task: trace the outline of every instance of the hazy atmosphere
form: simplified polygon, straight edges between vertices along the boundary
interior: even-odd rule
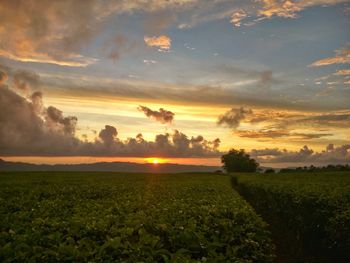
[[[82,1],[26,1],[0,0],[0,157],[5,160],[41,163],[71,163],[105,161],[164,162],[173,163],[219,165],[221,155],[231,148],[244,149],[261,163],[275,167],[317,164],[344,164],[350,162],[350,2],[346,0],[311,0],[289,1],[268,0],[252,1],[231,0],[107,1],[100,0]]]

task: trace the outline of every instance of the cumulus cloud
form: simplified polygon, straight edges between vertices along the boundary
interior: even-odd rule
[[[77,123],[77,117],[74,116],[64,117],[62,111],[52,106],[49,106],[46,110],[46,122],[47,126],[51,128],[53,130],[59,130],[63,132],[65,134],[74,135]],[[33,93],[32,98],[34,97],[35,99],[35,93],[34,95]],[[32,104],[35,105],[33,100]]]
[[[2,88],[0,91],[0,148],[1,154],[16,155],[26,154],[24,155],[39,154],[46,155],[53,151],[54,152],[64,153],[65,151],[69,152],[72,148],[71,146],[75,145],[80,142],[74,137],[73,138],[71,133],[65,133],[64,125],[57,120],[48,123],[45,119],[45,115],[41,115],[37,110],[37,104],[41,97],[37,94],[32,96],[33,98],[33,102],[21,96],[8,88]]]
[[[233,108],[222,115],[220,115],[217,121],[217,124],[220,125],[226,126],[226,127],[235,129],[239,126],[241,121],[245,119],[247,115],[251,114],[254,112],[252,110],[248,108],[241,107],[239,108]]]
[[[155,120],[163,124],[172,123],[172,122],[174,119],[175,113],[172,112],[164,109],[162,108],[159,109],[159,111],[155,111],[145,106],[141,106],[141,104],[138,108],[139,111],[143,112],[146,116]]]
[[[116,138],[118,134],[117,129],[114,127],[109,125],[105,125],[105,128],[101,130],[99,134],[99,138],[106,144],[108,145],[112,145]]]
[[[135,138],[119,139],[117,128],[111,125],[106,125],[98,134],[94,141],[81,140],[76,135],[76,128],[78,119],[74,116],[65,116],[61,110],[52,106],[45,107],[42,100],[43,96],[41,92],[37,91],[33,92],[31,96],[23,96],[16,92],[18,90],[12,86],[3,86],[0,90],[0,155],[7,156],[29,156],[33,155],[48,156],[124,156],[145,157],[149,156],[170,157],[210,157],[219,156],[223,153],[219,152],[220,141],[218,138],[211,141],[206,139],[200,135],[191,138],[177,130],[172,133],[159,134],[155,136],[155,141],[148,141],[143,138],[142,134],[138,134]],[[170,122],[173,118],[172,113],[165,110],[160,110],[156,115],[157,121]]]
[[[343,48],[339,49],[335,51],[336,55],[332,57],[326,58],[313,62],[310,66],[316,67],[321,66],[326,66],[336,64],[349,64],[350,62],[350,44],[348,44]],[[344,71],[339,71],[342,73],[344,73]]]
[[[254,149],[250,152],[251,156],[261,162],[266,163],[287,163],[324,164],[344,164],[350,162],[350,144],[341,145],[335,148],[334,144],[330,144],[325,147],[325,150],[319,152],[315,151],[306,145],[298,151],[289,151],[285,149],[281,150],[277,148],[269,149],[269,148],[258,150]]]
[[[13,77],[14,87],[22,91],[28,92],[29,90],[36,89],[38,88],[40,83],[40,79],[39,75],[34,72],[23,70],[19,70],[14,72]]]
[[[166,51],[170,50],[171,44],[171,40],[168,36],[164,35],[162,35],[158,37],[154,36],[150,37],[151,36],[146,36],[145,35],[144,40],[147,46],[152,47],[157,47],[159,51]]]

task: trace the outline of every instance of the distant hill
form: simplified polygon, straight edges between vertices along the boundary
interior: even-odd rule
[[[171,173],[194,172],[213,172],[217,170],[221,170],[221,167],[217,166],[191,165],[187,165],[167,163],[159,164],[144,163],[144,164],[129,162],[105,162],[74,164],[56,164],[52,165],[46,164],[34,164],[19,162],[10,162],[0,159],[0,171],[106,171],[121,172],[144,173]]]

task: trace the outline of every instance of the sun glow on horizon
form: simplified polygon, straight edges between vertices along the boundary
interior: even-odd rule
[[[145,158],[145,160],[147,163],[151,163],[155,165],[163,163],[166,163],[167,161],[168,160],[156,157],[151,157],[149,158]]]

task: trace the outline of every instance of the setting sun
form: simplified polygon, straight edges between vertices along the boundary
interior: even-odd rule
[[[0,0],[0,215],[0,262],[62,261],[131,262],[154,262],[165,261],[188,262],[350,262],[350,0],[69,0],[59,1],[37,0]]]
[[[149,157],[151,158],[145,158],[145,161],[148,163],[154,164],[157,165],[155,164],[165,163],[166,161],[166,159],[159,158],[153,157]]]

